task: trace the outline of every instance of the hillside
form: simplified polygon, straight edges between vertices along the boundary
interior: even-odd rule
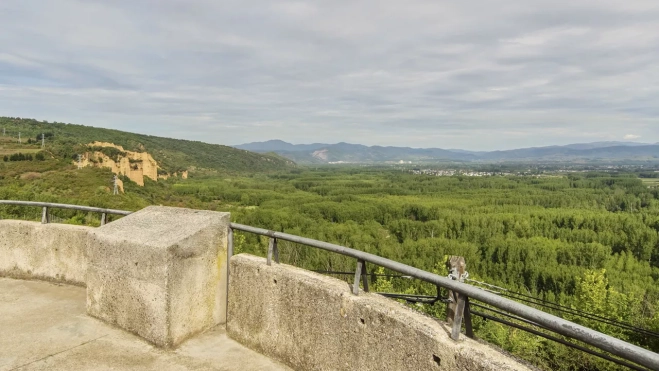
[[[108,142],[122,147],[128,151],[150,153],[165,173],[174,173],[189,170],[208,170],[236,172],[247,172],[279,170],[294,166],[292,161],[273,154],[259,154],[226,146],[186,140],[159,137],[80,125],[44,122],[31,119],[0,117],[0,129],[5,129],[7,137],[17,138],[20,131],[24,149],[38,149],[38,146],[26,147],[28,139],[35,141],[42,133],[46,135],[47,149],[55,157],[72,159],[74,155],[88,150],[88,144],[95,142]]]
[[[442,162],[447,161],[470,162],[522,162],[526,161],[547,162],[569,162],[576,161],[609,162],[642,161],[659,162],[659,145],[642,143],[626,142],[602,142],[571,144],[564,146],[550,146],[498,151],[482,151],[478,152],[459,149],[366,146],[358,144],[341,143],[335,144],[326,144],[294,145],[278,140],[250,143],[236,146],[236,148],[247,149],[257,152],[275,152],[298,163],[334,163],[338,162],[355,163],[375,163],[407,161],[418,162]]]

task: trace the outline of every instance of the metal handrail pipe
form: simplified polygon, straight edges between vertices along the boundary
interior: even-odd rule
[[[101,208],[75,205],[65,204],[42,202],[26,201],[4,200],[0,200],[0,205],[30,206],[35,207],[41,207],[56,208],[90,212],[94,212],[125,216],[133,213],[129,211]]]
[[[538,324],[558,334],[567,336],[654,370],[659,370],[659,354],[591,329],[539,310],[470,285],[415,268],[398,262],[365,252],[330,243],[293,235],[235,223],[231,223],[230,227],[235,230],[253,233],[291,242],[315,247],[374,264],[448,289],[478,300]]]

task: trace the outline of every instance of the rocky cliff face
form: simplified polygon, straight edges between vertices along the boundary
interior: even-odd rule
[[[112,143],[100,142],[94,142],[89,144],[90,147],[106,147],[115,148],[123,154],[117,156],[113,159],[106,154],[99,151],[88,152],[82,155],[82,166],[92,166],[109,168],[114,174],[126,176],[140,186],[144,186],[144,176],[156,181],[160,178],[167,179],[170,175],[162,175],[158,176],[159,165],[152,156],[146,152],[139,152],[127,151],[121,146],[116,145]],[[187,170],[181,174],[183,179],[187,179]],[[174,177],[179,174],[173,174]]]

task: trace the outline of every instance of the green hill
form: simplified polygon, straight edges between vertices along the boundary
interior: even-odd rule
[[[96,141],[113,143],[122,146],[125,150],[150,153],[164,171],[170,173],[185,170],[202,171],[207,170],[229,172],[258,172],[284,169],[295,165],[291,160],[272,154],[255,153],[226,146],[186,140],[166,138],[87,126],[34,120],[22,118],[0,117],[0,130],[5,129],[6,135],[0,138],[6,142],[8,138],[17,138],[20,131],[23,144],[17,146],[17,141],[12,140],[13,146],[2,146],[3,155],[15,151],[28,152],[38,150],[38,144],[28,144],[28,140],[36,142],[42,133],[46,136],[47,151],[56,157],[71,159],[77,154],[86,150],[88,144]]]

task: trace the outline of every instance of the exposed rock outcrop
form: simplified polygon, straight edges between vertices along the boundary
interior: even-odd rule
[[[158,174],[159,165],[149,153],[145,152],[135,152],[126,150],[121,146],[112,143],[102,142],[93,142],[88,145],[92,148],[96,148],[100,147],[107,148],[115,148],[119,153],[111,157],[106,153],[99,151],[93,151],[87,152],[82,155],[81,166],[92,166],[109,168],[114,174],[127,176],[131,180],[140,186],[144,186],[144,176],[155,181],[159,179],[167,179],[171,176],[168,174]],[[187,179],[188,172],[184,171],[181,175],[182,179]],[[120,187],[123,193],[123,182]],[[173,176],[177,176],[176,172]]]

